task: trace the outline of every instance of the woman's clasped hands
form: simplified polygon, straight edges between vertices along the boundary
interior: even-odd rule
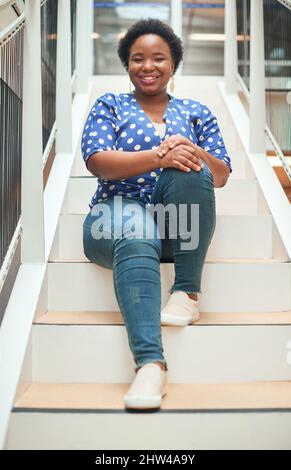
[[[161,160],[161,168],[165,168],[170,167],[176,168],[182,171],[188,172],[192,169],[195,171],[199,172],[204,165],[199,155],[202,152],[199,152],[199,147],[195,146],[190,140],[179,134],[177,134],[170,137],[166,140],[161,143],[157,151],[157,155]]]

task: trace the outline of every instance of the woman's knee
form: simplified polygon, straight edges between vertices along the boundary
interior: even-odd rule
[[[188,185],[192,188],[194,183],[195,186],[204,185],[208,183],[213,186],[213,176],[208,166],[205,163],[204,166],[199,172],[192,169],[190,172],[185,172],[175,168],[167,168],[163,169],[162,173],[159,180],[164,173],[164,180],[169,179],[175,180],[175,184],[180,186],[186,189]]]

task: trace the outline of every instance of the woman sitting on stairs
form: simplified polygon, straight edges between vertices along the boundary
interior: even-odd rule
[[[214,188],[224,186],[232,169],[216,119],[208,107],[192,99],[179,99],[167,93],[167,84],[171,78],[170,91],[174,91],[173,77],[183,57],[183,44],[169,26],[158,20],[151,18],[134,23],[119,42],[118,54],[135,88],[133,92],[116,94],[109,92],[99,97],[94,104],[85,123],[82,141],[82,154],[88,170],[98,178],[98,187],[89,205],[90,209],[83,224],[84,253],[90,261],[113,271],[114,289],[127,331],[129,344],[136,366],[136,375],[124,399],[125,408],[148,409],[160,407],[162,397],[166,394],[168,366],[164,356],[161,335],[161,325],[185,326],[199,319],[199,295],[201,291],[201,276],[208,248],[213,236],[216,221]],[[160,262],[174,262],[175,277],[166,306],[161,310]],[[161,222],[148,209],[158,204],[166,209],[165,236],[161,236]],[[195,218],[191,233],[195,232],[196,245],[184,241],[190,221],[194,213]],[[134,237],[127,217],[134,211]],[[178,232],[173,234],[173,220]],[[169,215],[168,207],[172,209],[172,219]]]

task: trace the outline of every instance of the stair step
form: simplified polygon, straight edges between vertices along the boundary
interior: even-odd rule
[[[290,310],[291,304],[291,264],[287,262],[282,262],[275,259],[269,260],[214,260],[206,262],[203,270],[201,288],[201,312],[263,312],[286,311]],[[93,263],[56,262],[48,264],[48,303],[47,310],[56,311],[78,311],[89,310],[114,311],[119,310],[113,286],[113,270],[103,268]],[[174,280],[174,263],[161,263],[160,267],[161,277],[162,308],[168,299],[168,292]]]
[[[40,410],[32,411],[26,410],[12,413],[9,428],[6,449],[11,450],[46,450],[93,450],[100,449],[112,451],[112,449],[121,450],[127,449],[138,450],[170,450],[173,456],[173,449],[180,450],[185,454],[185,449],[192,450],[252,450],[290,450],[291,420],[290,408],[269,409],[179,410],[163,409],[157,412],[125,412],[121,410],[75,410]]]
[[[208,250],[206,260],[213,258],[234,258],[245,259],[272,258],[272,232],[273,224],[271,215],[262,215],[252,216],[241,215],[237,216],[233,215],[217,215],[216,224],[214,235]],[[62,260],[89,261],[85,256],[83,250],[83,223],[85,219],[85,214],[63,214],[60,217],[53,247],[50,257],[50,261]]]
[[[169,370],[169,381],[174,383],[262,381],[279,380],[289,380],[291,376],[290,366],[287,362],[288,344],[291,338],[290,312],[281,312],[278,316],[283,319],[282,323],[273,319],[273,323],[241,323],[242,314],[238,323],[224,322],[220,323],[212,314],[213,323],[203,323],[203,314],[201,322],[183,328],[168,326],[161,326],[162,343]],[[124,324],[97,324],[83,323],[69,324],[57,323],[34,324],[32,330],[33,368],[32,373],[34,382],[84,383],[93,383],[97,380],[104,383],[121,382],[125,383],[133,379],[135,363],[129,346],[127,331]]]
[[[255,215],[260,213],[258,184],[256,180],[252,180],[234,179],[230,178],[226,185],[221,188],[215,188],[216,206],[216,211],[217,215]],[[85,177],[70,177],[66,194],[61,213],[66,214],[87,214],[89,211],[89,203],[97,187],[97,178],[93,176]]]
[[[198,410],[220,410],[281,409],[291,409],[291,382],[273,382],[206,384],[168,384],[168,391],[162,402],[161,410],[189,411]],[[130,384],[103,383],[83,384],[37,383],[32,383],[23,395],[16,403],[13,411],[45,410],[124,410],[123,396],[127,391]]]
[[[86,449],[123,450],[162,449],[167,450],[246,449],[291,449],[290,437],[291,433],[291,382],[256,382],[258,383],[196,384],[169,384],[167,395],[163,398],[160,410],[152,411],[125,410],[123,402],[123,397],[130,385],[117,383],[105,384],[74,384],[34,383],[29,386],[25,394],[17,401],[11,415],[6,444],[6,450],[34,449],[49,450],[65,449],[69,450]]]
[[[40,325],[125,325],[121,311],[63,311],[49,311],[37,318],[33,323]],[[204,312],[200,314],[200,319],[196,321],[195,326],[204,325],[276,325],[291,324],[291,309],[290,311],[280,312],[255,313],[251,312],[241,313],[222,313]],[[191,328],[194,324],[189,326]]]
[[[288,260],[283,260],[275,258],[251,258],[247,259],[245,258],[241,259],[231,257],[233,258],[210,258],[204,263],[208,265],[215,264],[217,265],[222,264],[247,264],[251,263],[258,264],[264,264],[268,265],[273,264],[273,265],[283,263],[290,264]],[[85,259],[85,261],[80,261],[72,259],[65,260],[65,259],[58,258],[48,262],[50,264],[63,263],[65,264],[69,263],[82,264],[80,265],[87,264],[95,264],[90,261],[91,260]],[[160,263],[162,267],[169,265],[173,265],[173,263],[163,262]]]

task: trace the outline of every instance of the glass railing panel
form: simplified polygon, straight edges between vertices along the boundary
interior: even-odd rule
[[[0,42],[0,267],[1,267],[19,220],[21,212],[21,162],[22,140],[22,110],[23,78],[23,24],[5,40]]]
[[[267,123],[281,150],[285,156],[291,156],[291,10],[276,0],[264,0],[264,25],[265,47],[265,64],[266,86],[266,115]]]
[[[55,121],[55,108],[56,86],[56,60],[57,38],[57,0],[48,0],[41,6],[41,49],[42,71],[42,110],[43,132],[43,150],[45,149]]]
[[[223,75],[224,71],[224,43],[225,39],[224,32],[224,3],[222,0],[210,1],[205,0],[197,2],[189,0],[183,0],[183,13],[182,17],[183,25],[183,35],[184,49],[183,72],[184,75]]]

